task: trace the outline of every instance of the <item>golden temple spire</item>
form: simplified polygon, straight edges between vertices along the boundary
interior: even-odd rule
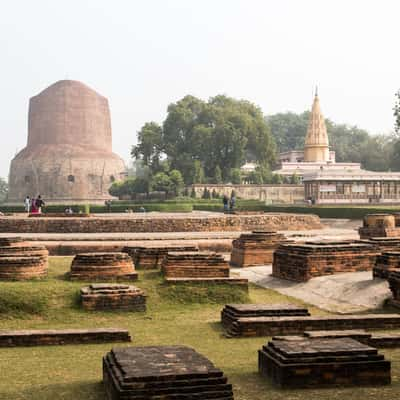
[[[310,116],[307,133],[305,140],[304,157],[304,162],[325,162],[329,161],[329,143],[325,121],[320,108],[318,93],[318,88],[316,87],[314,99]]]

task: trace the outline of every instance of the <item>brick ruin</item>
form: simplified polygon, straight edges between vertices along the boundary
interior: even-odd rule
[[[115,284],[92,284],[89,286],[81,288],[80,292],[83,309],[92,311],[95,310],[112,310],[135,311],[146,311],[146,297],[143,290],[131,285]]]
[[[82,344],[121,342],[130,342],[131,338],[128,331],[124,329],[112,328],[101,328],[99,329],[73,329],[51,330],[18,330],[0,331],[0,347],[34,346],[51,345]]]
[[[385,252],[377,256],[375,265],[373,269],[373,277],[376,278],[388,279],[390,273],[396,271],[400,271],[400,251],[395,252],[391,251],[389,252]]]
[[[400,270],[396,270],[398,271],[393,271],[389,274],[388,278],[389,286],[392,292],[393,297],[390,300],[390,304],[395,307],[400,309]]]
[[[168,252],[193,252],[198,251],[198,247],[193,245],[184,245],[180,246],[176,245],[164,245],[162,246],[125,246],[122,251],[130,255],[133,260],[134,260],[135,268],[140,269],[154,269],[161,268],[162,265]]]
[[[103,359],[103,379],[108,400],[155,399],[167,398],[180,399],[216,399],[233,400],[232,384],[228,384],[227,379],[222,371],[214,366],[208,359],[189,347],[181,346],[150,346],[148,347],[135,347],[113,348]]]
[[[72,280],[136,280],[138,276],[131,258],[128,254],[120,252],[122,253],[83,253],[75,256],[72,262],[69,277]]]
[[[327,331],[365,329],[383,329],[392,330],[400,328],[400,314],[372,314],[350,315],[310,316],[306,310],[293,308],[286,305],[267,306],[250,304],[237,307],[228,306],[221,312],[221,321],[227,337],[248,337],[282,335],[295,335],[302,334],[306,331]]]
[[[371,238],[359,240],[356,242],[368,244],[372,245],[377,246],[380,252],[400,251],[400,237],[371,237]]]
[[[212,252],[168,252],[162,266],[162,272],[166,282],[176,283],[181,282],[192,282],[190,283],[201,282],[225,283],[248,286],[248,279],[230,277],[230,272],[229,263],[224,259],[223,255]]]
[[[365,271],[372,270],[375,264],[375,260],[376,256],[379,252],[375,246],[356,242],[342,241],[344,242],[307,242],[303,244],[281,244],[274,254],[273,267],[272,275],[277,278],[290,280],[298,282],[303,282],[315,277],[337,273]]]
[[[289,336],[274,336],[272,340],[286,340],[291,341],[304,340],[305,338],[312,339],[327,339],[350,338],[366,345],[379,348],[400,348],[400,333],[386,333],[368,332],[365,330],[330,330],[324,331],[305,331],[303,335]]]
[[[308,388],[338,386],[359,386],[386,385],[391,383],[391,363],[373,347],[368,346],[350,338],[330,338],[310,339],[304,338],[300,340],[272,340],[259,351],[258,365],[260,374],[272,380],[274,384],[282,388]]]
[[[222,325],[228,334],[231,334],[230,330],[235,328],[235,322],[238,318],[261,317],[297,316],[309,316],[310,314],[306,308],[290,304],[226,304],[221,313],[221,321]],[[231,336],[236,336],[234,331]]]
[[[231,261],[231,265],[235,267],[247,267],[251,266],[271,264],[273,260],[273,254],[280,244],[290,242],[284,235],[273,231],[254,231],[250,234],[243,234],[237,239],[232,241]]]
[[[48,252],[44,246],[31,244],[33,243],[25,242],[22,238],[14,237],[0,238],[0,280],[25,280],[44,277],[43,276],[47,275],[48,263]]]
[[[127,232],[240,232],[256,230],[297,230],[320,229],[322,225],[318,216],[311,214],[267,213],[260,215],[222,215],[218,213],[211,215],[206,215],[191,213],[166,214],[162,216],[144,216],[138,213],[123,215],[99,216],[93,215],[89,218],[81,218],[77,215],[61,218],[49,218],[45,216],[40,218],[0,217],[0,232],[19,233],[105,233],[114,232],[118,233]]]
[[[363,219],[363,226],[359,228],[359,234],[361,239],[366,239],[376,237],[400,237],[400,213],[392,214],[387,214],[382,213],[378,214],[370,214],[366,215]]]

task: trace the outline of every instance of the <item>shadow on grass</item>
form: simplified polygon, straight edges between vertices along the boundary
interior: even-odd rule
[[[76,382],[74,383],[55,384],[39,386],[35,386],[19,391],[11,391],[4,392],[0,391],[0,399],[25,400],[51,400],[63,398],[69,398],[91,400],[107,400],[104,387],[102,382]]]

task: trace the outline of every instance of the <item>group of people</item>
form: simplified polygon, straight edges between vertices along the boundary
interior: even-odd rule
[[[236,202],[236,198],[234,194],[232,193],[230,200],[227,195],[224,195],[222,200],[223,204],[224,212],[233,212],[235,207]]]
[[[30,196],[26,196],[24,203],[25,210],[27,213],[36,214],[40,214],[45,203],[39,194],[37,198],[30,198]]]

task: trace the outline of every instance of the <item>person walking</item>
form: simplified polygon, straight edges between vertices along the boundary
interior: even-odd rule
[[[40,215],[42,212],[42,208],[45,204],[46,203],[42,200],[41,195],[38,195],[38,196],[35,203],[37,210],[37,211]]]
[[[25,200],[24,201],[24,207],[26,212],[29,213],[30,213],[31,207],[31,200],[29,196],[26,196]]]
[[[231,196],[229,205],[230,207],[230,211],[233,212],[234,210],[235,205],[236,201],[236,198],[234,193],[232,193]]]
[[[227,196],[225,195],[224,195],[222,200],[223,204],[223,208],[224,212],[227,212],[228,210],[228,205],[229,201]]]

